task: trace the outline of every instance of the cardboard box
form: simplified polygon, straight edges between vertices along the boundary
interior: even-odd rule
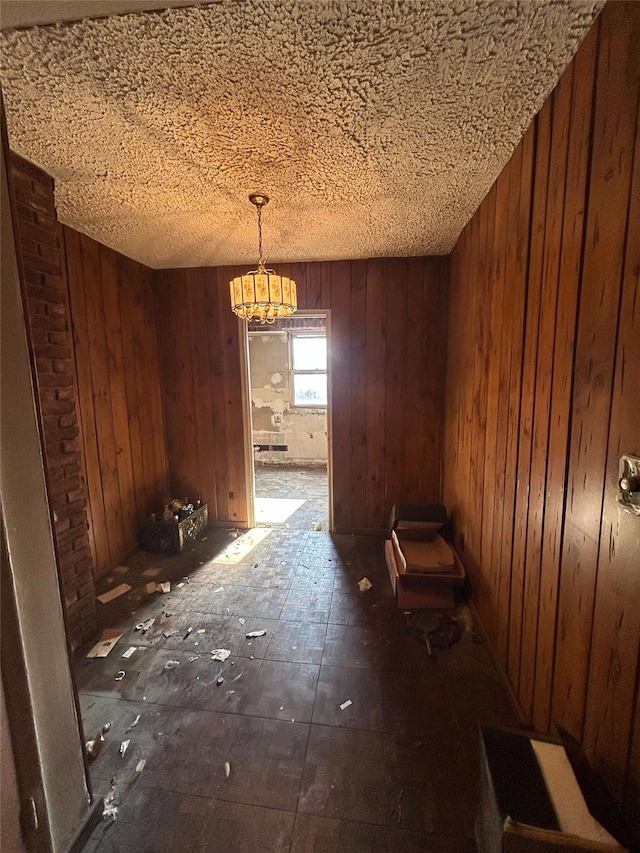
[[[564,745],[556,739],[521,731],[482,726],[480,733],[480,758],[479,803],[476,818],[476,841],[478,853],[608,853],[620,853],[629,849],[617,841],[589,811],[584,797],[589,785],[579,783]],[[604,798],[600,792],[594,801],[601,803]]]
[[[385,542],[385,557],[390,579],[399,609],[409,610],[426,608],[439,609],[446,609],[455,607],[455,599],[451,575],[447,577],[443,583],[442,576],[435,577],[427,575],[403,573],[399,570],[392,540],[388,538]],[[464,570],[458,560],[460,575],[455,578],[456,582],[464,583]]]
[[[389,526],[389,537],[394,530],[401,531],[406,539],[430,539],[439,532],[443,532],[449,527],[446,509],[443,505],[429,505],[395,504],[392,509]]]
[[[427,539],[417,540],[411,536],[407,537],[404,531],[392,531],[391,538],[400,573],[417,574],[427,574],[433,577],[442,575],[451,576],[458,574],[454,553],[451,547],[437,534]]]

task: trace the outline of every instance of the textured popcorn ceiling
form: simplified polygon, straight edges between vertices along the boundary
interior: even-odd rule
[[[264,191],[273,199],[264,212],[265,256],[270,262],[448,253],[571,58],[602,4],[594,2],[492,2],[428,0],[299,0],[232,2],[224,0],[210,5],[120,16],[2,33],[1,75],[11,147],[55,176],[59,219],[125,254],[156,268],[252,262],[257,256],[255,211],[246,198],[251,191]]]

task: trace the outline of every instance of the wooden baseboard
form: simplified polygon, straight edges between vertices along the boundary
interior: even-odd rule
[[[103,799],[100,797],[96,797],[91,804],[82,823],[76,832],[68,848],[68,853],[81,853],[95,828],[101,820],[104,807]]]
[[[532,728],[532,722],[527,717],[520,703],[516,693],[508,678],[506,673],[499,660],[489,636],[484,626],[473,601],[469,598],[468,605],[473,617],[474,623],[474,630],[479,635],[486,646],[490,654],[496,668],[499,673],[513,709],[521,727],[526,728]]]

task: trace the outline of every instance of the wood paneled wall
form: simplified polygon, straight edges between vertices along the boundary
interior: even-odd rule
[[[98,577],[137,546],[139,526],[147,514],[162,507],[168,491],[156,308],[150,269],[125,257],[68,227],[64,228],[78,389],[79,408],[85,476],[89,497],[89,532],[95,572]]]
[[[525,711],[538,729],[548,730],[556,720],[577,736],[637,825],[640,796],[640,712],[638,689],[640,634],[640,518],[623,513],[615,504],[620,454],[640,452],[639,390],[640,386],[640,160],[638,122],[640,67],[640,4],[619,2],[608,5],[459,241],[451,256],[446,383],[444,478],[443,498],[454,515],[459,549],[472,578],[475,601],[494,646]]]
[[[331,310],[331,371],[334,525],[336,530],[384,530],[392,504],[399,501],[432,503],[439,500],[442,439],[442,386],[444,347],[444,314],[447,262],[443,257],[281,264],[278,271],[297,280],[299,309]],[[242,397],[239,326],[229,307],[228,280],[246,268],[227,268],[160,271],[156,274],[171,493],[199,497],[209,504],[211,517],[243,526],[248,520],[242,430]]]

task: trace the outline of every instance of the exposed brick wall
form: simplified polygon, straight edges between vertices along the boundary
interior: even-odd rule
[[[32,357],[42,430],[47,486],[53,521],[54,539],[60,583],[71,645],[74,650],[94,635],[97,627],[95,590],[88,535],[86,490],[82,475],[81,447],[77,415],[77,391],[74,372],[73,347],[62,227],[56,218],[53,181],[47,174],[13,153],[11,159],[12,189],[17,229],[17,250],[22,282],[29,343]]]

